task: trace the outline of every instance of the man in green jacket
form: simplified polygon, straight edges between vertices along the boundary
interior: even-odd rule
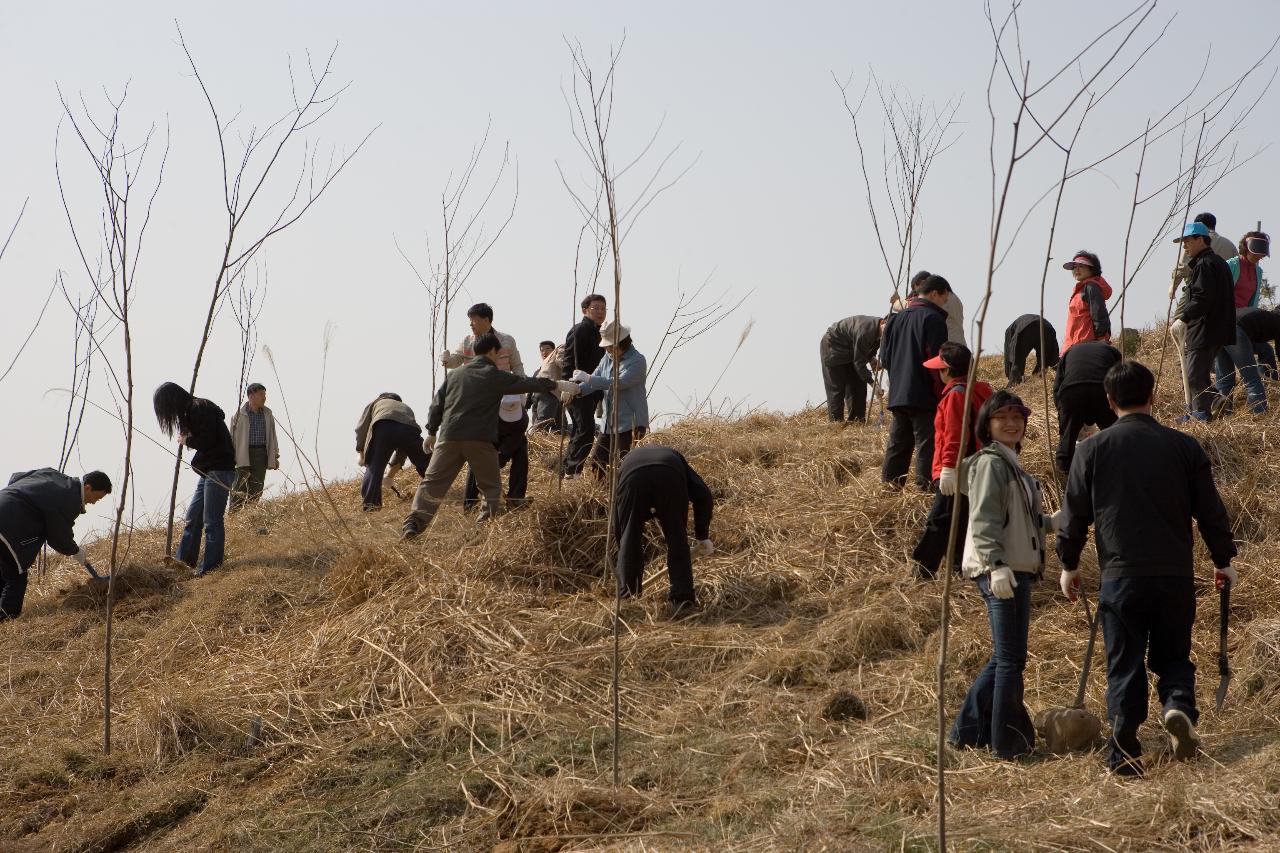
[[[411,511],[404,521],[402,540],[413,539],[426,530],[464,464],[469,464],[486,502],[478,520],[485,521],[499,514],[501,486],[497,444],[500,403],[505,395],[538,392],[577,393],[576,383],[540,378],[523,378],[498,368],[497,363],[502,346],[498,337],[490,332],[479,336],[473,343],[475,357],[447,375],[433,402],[427,424],[428,435],[424,441],[424,449],[431,453],[431,461],[414,497]]]

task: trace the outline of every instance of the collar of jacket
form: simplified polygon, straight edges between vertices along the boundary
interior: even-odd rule
[[[1076,283],[1072,293],[1073,298],[1081,293],[1084,288],[1091,283],[1101,287],[1101,276],[1092,276],[1084,280]]]
[[[490,365],[492,364],[486,355],[474,355],[468,363],[468,365]]]
[[[912,296],[908,303],[908,309],[913,308],[930,308],[946,316],[946,309],[925,298],[917,296]]]
[[[249,407],[249,403],[246,401],[240,408],[241,413],[245,415],[250,415],[252,412]],[[258,413],[265,415],[270,413],[270,408],[264,405]]]
[[[1214,256],[1215,254],[1212,249],[1211,244],[1191,258],[1191,263],[1197,263],[1199,262],[1208,256]]]
[[[1139,412],[1131,412],[1120,417],[1117,421],[1140,421],[1155,424],[1160,423],[1151,414]]]

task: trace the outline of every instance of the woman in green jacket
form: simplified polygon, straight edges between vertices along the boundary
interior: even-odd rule
[[[990,748],[999,759],[1014,759],[1032,750],[1035,738],[1034,726],[1023,703],[1023,673],[1026,661],[1032,584],[1041,576],[1044,562],[1044,534],[1053,528],[1053,519],[1043,514],[1039,484],[1019,465],[1018,456],[1030,412],[1019,397],[1001,389],[984,404],[977,417],[976,434],[985,447],[965,462],[959,477],[961,492],[969,496],[970,515],[962,566],[966,577],[973,578],[986,603],[994,643],[991,658],[972,684],[950,731],[949,741],[955,748]]]

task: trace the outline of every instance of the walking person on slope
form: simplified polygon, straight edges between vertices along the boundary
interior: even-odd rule
[[[415,538],[427,529],[464,464],[470,465],[487,504],[478,519],[485,522],[499,514],[501,490],[496,444],[498,436],[498,411],[503,397],[510,394],[559,390],[576,394],[577,386],[572,383],[541,378],[523,378],[499,369],[496,364],[501,344],[496,335],[484,334],[474,341],[475,358],[447,375],[432,404],[423,449],[431,452],[430,462],[415,495],[410,513],[404,521],[402,540]]]
[[[232,415],[229,426],[235,450],[236,479],[230,500],[229,511],[236,512],[249,503],[258,503],[264,490],[266,470],[279,470],[279,448],[273,412],[265,404],[267,395],[265,385],[253,383],[246,388],[246,402]]]
[[[1111,367],[1123,360],[1120,351],[1107,342],[1089,341],[1075,345],[1068,353],[1064,353],[1057,369],[1053,390],[1053,398],[1057,409],[1060,440],[1055,455],[1055,466],[1064,477],[1070,470],[1080,433],[1087,424],[1106,430],[1117,418],[1109,405],[1104,386],[1104,378]]]
[[[87,508],[112,492],[112,484],[107,475],[99,470],[89,473],[82,478],[69,477],[50,467],[12,474],[7,487],[0,489],[0,622],[20,616],[23,605],[30,567],[34,564],[40,551],[46,544],[61,554],[73,557],[94,579],[99,576],[74,538],[74,523]]]
[[[196,577],[201,577],[222,565],[225,554],[225,512],[236,475],[236,454],[224,413],[217,405],[207,399],[194,397],[177,383],[167,382],[159,386],[153,396],[153,407],[162,431],[170,437],[178,433],[179,443],[196,451],[189,464],[199,478],[186,512],[185,526],[176,554],[177,560],[192,568]],[[204,540],[203,559],[200,554],[202,536]]]
[[[1215,564],[1215,583],[1235,585],[1239,577],[1230,564],[1236,553],[1229,518],[1216,488],[1209,459],[1195,437],[1161,425],[1150,415],[1155,378],[1142,363],[1126,361],[1113,366],[1105,378],[1107,398],[1119,418],[1115,424],[1079,446],[1068,480],[1056,550],[1064,568],[1059,581],[1064,594],[1073,601],[1079,588],[1079,560],[1092,524],[1101,577],[1097,611],[1106,645],[1108,714],[1112,728],[1108,766],[1119,775],[1140,775],[1142,770],[1139,728],[1148,716],[1147,665],[1156,674],[1156,690],[1162,706],[1161,722],[1171,738],[1175,758],[1192,759],[1198,746],[1195,668],[1190,656],[1195,609],[1193,519]]]
[[[1183,377],[1184,394],[1188,411],[1192,410],[1194,398],[1186,379],[1186,338],[1187,324],[1183,318],[1183,310],[1187,301],[1188,293],[1185,287],[1172,312],[1172,321],[1169,331],[1177,349]],[[1204,225],[1208,232],[1211,250],[1226,262],[1237,256],[1237,248],[1230,240],[1216,232],[1216,216],[1208,211],[1197,215],[1193,221]],[[1189,263],[1189,257],[1184,257],[1175,270],[1169,292],[1169,298],[1171,302],[1177,297],[1179,285],[1191,280],[1192,273]]]
[[[953,748],[989,748],[1000,759],[1014,759],[1031,751],[1035,741],[1035,728],[1023,702],[1031,604],[1031,587],[1044,571],[1044,534],[1053,529],[1054,519],[1043,513],[1039,483],[1019,465],[1018,457],[1030,412],[1015,395],[1003,390],[995,392],[978,412],[977,435],[986,445],[962,466],[960,493],[969,495],[970,515],[963,560],[964,575],[974,580],[987,608],[993,643],[992,656],[971,685],[947,738]]]
[[[880,360],[888,372],[889,384],[887,407],[892,416],[889,440],[882,466],[881,480],[900,488],[905,484],[914,449],[915,461],[915,482],[923,489],[929,489],[932,478],[934,419],[943,384],[937,372],[924,367],[924,363],[936,356],[947,339],[947,318],[945,307],[951,293],[950,285],[943,276],[932,275],[919,285],[919,293],[911,298],[906,309],[888,319],[883,332]]]
[[[591,375],[604,357],[604,350],[600,344],[601,338],[600,330],[606,316],[606,299],[598,294],[590,294],[581,301],[582,320],[569,331],[563,349],[561,379],[569,380],[578,370]],[[572,420],[571,435],[565,453],[563,476],[578,477],[591,451],[596,434],[595,411],[603,397],[603,391],[593,391],[570,400],[566,405]]]
[[[1210,232],[1202,222],[1186,225],[1183,236],[1174,242],[1181,242],[1191,273],[1182,319],[1186,324],[1185,347],[1185,375],[1192,401],[1189,413],[1181,418],[1179,422],[1195,419],[1203,421],[1210,420],[1219,401],[1216,387],[1210,382],[1210,372],[1222,348],[1236,341],[1234,288],[1228,263],[1210,249]]]
[[[943,344],[939,355],[924,363],[925,368],[938,370],[945,384],[935,418],[935,451],[932,466],[934,494],[932,505],[920,538],[912,554],[918,579],[932,580],[947,552],[953,512],[959,512],[958,541],[962,543],[966,533],[969,507],[965,496],[956,497],[957,469],[961,461],[982,446],[976,435],[976,417],[983,404],[994,393],[992,387],[984,381],[976,381],[973,386],[965,449],[961,452],[961,435],[968,374],[972,361],[972,355],[966,346],[948,342]]]
[[[593,373],[578,370],[573,373],[572,380],[579,383],[579,394],[604,393],[604,427],[591,453],[590,464],[600,480],[606,476],[614,443],[618,446],[619,458],[625,457],[634,443],[642,440],[649,427],[646,383],[647,377],[647,360],[633,345],[630,328],[611,321],[602,328],[600,342],[607,352]],[[616,397],[614,392],[613,375],[615,360],[618,365],[618,384]]]
[[[419,427],[412,409],[403,402],[400,395],[385,391],[364,408],[355,428],[357,451],[360,465],[365,467],[361,488],[362,508],[366,513],[382,509],[382,489],[384,473],[390,463],[393,471],[400,469],[405,457],[413,464],[420,478],[424,476],[430,460],[430,454],[424,451]]]

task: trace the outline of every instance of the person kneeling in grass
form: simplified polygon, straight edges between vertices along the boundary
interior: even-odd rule
[[[962,465],[960,491],[969,497],[970,514],[963,561],[964,574],[974,580],[987,606],[993,646],[991,658],[971,686],[947,739],[956,748],[990,748],[999,759],[1014,759],[1032,751],[1036,730],[1023,702],[1023,676],[1027,655],[1032,586],[1042,573],[1044,564],[1044,534],[1053,528],[1054,518],[1043,514],[1039,483],[1019,465],[1018,457],[1030,412],[1018,397],[1002,389],[989,398],[978,414],[976,430],[985,447]]]

